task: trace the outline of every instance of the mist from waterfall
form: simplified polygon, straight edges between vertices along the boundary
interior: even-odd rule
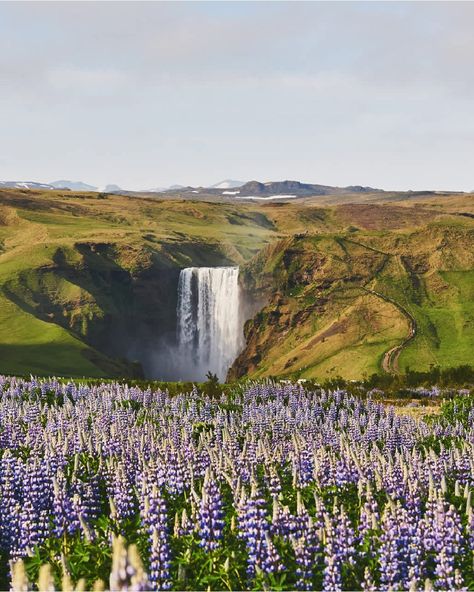
[[[181,379],[203,380],[209,370],[217,375],[220,380],[225,380],[227,372],[242,348],[244,343],[240,301],[240,289],[238,281],[239,267],[190,267],[182,270],[179,276],[177,314],[177,337]]]

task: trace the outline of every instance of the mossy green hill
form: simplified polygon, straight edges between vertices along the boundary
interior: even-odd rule
[[[339,204],[325,205],[317,199],[291,203],[222,203],[53,191],[0,190],[0,372],[23,374],[35,373],[94,377],[140,375],[139,361],[147,369],[147,352],[160,335],[174,330],[177,275],[184,266],[236,264],[241,265],[243,286],[262,307],[246,324],[247,345],[231,371],[231,375],[325,377],[337,374],[354,379],[382,368],[388,350],[403,345],[389,360],[389,370],[470,363],[474,344],[473,263],[474,241],[473,196],[422,196],[384,195],[376,203],[348,203],[352,199],[342,196]],[[416,334],[408,339],[413,322]]]

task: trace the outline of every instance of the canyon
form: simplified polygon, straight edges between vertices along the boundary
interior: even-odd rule
[[[208,371],[218,374],[220,380],[270,376],[327,378],[339,374],[352,379],[380,371],[397,372],[415,364],[423,368],[469,363],[474,339],[473,284],[474,209],[472,195],[353,194],[338,197],[339,203],[326,203],[326,195],[298,202],[283,199],[272,203],[235,203],[166,198],[161,199],[85,192],[2,189],[0,195],[0,318],[4,329],[0,339],[2,372],[101,377],[119,376],[161,379],[202,379]],[[216,301],[211,274],[230,268],[235,293],[223,291]],[[180,324],[178,310],[191,305],[193,327]],[[176,355],[180,347],[189,351],[197,345],[191,365]],[[387,352],[403,344],[394,362],[384,366]],[[183,296],[184,277],[201,287]],[[216,343],[224,344],[225,357],[209,353]],[[413,327],[406,311],[416,320],[416,336],[406,341]],[[211,346],[198,326],[213,337]],[[233,313],[238,288],[238,315]],[[201,292],[201,317],[196,307]],[[191,339],[185,347],[184,334]]]

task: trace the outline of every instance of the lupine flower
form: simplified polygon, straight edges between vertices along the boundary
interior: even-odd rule
[[[169,543],[168,520],[166,504],[161,494],[156,485],[153,485],[149,490],[147,497],[145,499],[144,510],[142,516],[143,522],[146,528],[150,545],[150,559],[149,580],[153,590],[165,590],[170,589],[171,585],[170,576],[170,556]]]
[[[135,503],[132,491],[132,486],[126,470],[121,462],[115,469],[111,491],[111,496],[116,512],[116,519],[120,522],[133,515],[135,508]]]
[[[279,555],[270,537],[270,526],[267,512],[265,508],[265,502],[254,485],[252,492],[241,508],[239,519],[239,525],[240,535],[246,543],[248,556],[247,567],[247,574],[250,581],[254,578],[257,572],[265,574],[278,572],[281,568],[281,564]]]
[[[69,493],[65,477],[63,473],[59,473],[53,480],[53,511],[54,533],[56,537],[62,537],[64,533],[72,534],[80,528],[80,523],[76,508],[75,508]]]
[[[307,522],[299,537],[292,536],[291,541],[295,556],[297,566],[296,573],[296,589],[301,590],[312,590],[312,579],[314,574],[315,560],[315,555],[319,548],[319,540],[315,526],[311,518],[308,517]]]
[[[20,525],[21,497],[21,481],[22,477],[21,466],[18,460],[7,450],[0,462],[0,478],[1,492],[0,515],[0,539],[2,549],[8,553],[13,557],[21,557],[21,552],[19,548],[21,524]]]
[[[324,576],[323,583],[324,590],[335,592],[342,590],[342,576],[341,571],[342,565],[340,549],[341,541],[338,542],[334,520],[329,514],[325,514],[325,538],[324,561],[325,565],[323,575]]]
[[[233,562],[245,555],[248,585],[268,585],[283,572],[286,586],[307,590],[322,580],[326,590],[358,586],[366,590],[394,588],[420,590],[428,578],[436,590],[468,586],[472,575],[464,572],[474,545],[474,521],[470,497],[474,479],[472,457],[474,438],[474,408],[466,395],[454,411],[462,414],[462,420],[426,422],[399,416],[377,401],[355,397],[344,391],[308,391],[298,384],[253,383],[232,394],[232,408],[226,395],[214,400],[195,389],[172,397],[169,393],[110,383],[99,385],[64,383],[55,379],[20,379],[0,376],[0,545],[4,562],[27,556],[54,538],[63,551],[85,539],[92,545],[107,545],[112,529],[124,532],[135,525],[149,575],[148,588],[170,588],[172,550],[190,544],[187,554],[197,541],[205,551],[227,551],[228,538],[240,537],[242,555],[228,556],[226,578],[235,573]],[[225,499],[233,500],[229,529],[224,528]],[[99,521],[109,505],[113,519],[109,529],[106,521]],[[167,506],[175,513],[173,534],[169,529]],[[426,396],[444,397],[443,390],[426,389]],[[425,443],[433,438],[440,447],[432,450]],[[127,574],[123,586],[133,586]],[[296,565],[294,574],[287,568]]]
[[[200,545],[209,552],[215,550],[219,545],[222,536],[224,525],[224,520],[223,507],[221,495],[217,484],[211,472],[207,471],[205,477],[203,486],[202,495],[198,511],[198,518]]]

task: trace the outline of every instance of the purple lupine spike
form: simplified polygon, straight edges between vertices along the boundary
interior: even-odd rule
[[[198,522],[200,545],[208,552],[215,550],[219,545],[222,538],[224,525],[224,518],[222,498],[217,484],[214,477],[210,471],[207,470],[203,485],[202,496],[199,506],[197,518]]]
[[[324,533],[325,541],[324,555],[323,588],[328,591],[335,592],[342,590],[341,558],[338,552],[340,540],[338,542],[334,520],[327,512],[324,517],[325,521],[325,529]]]
[[[359,535],[362,539],[365,536],[371,537],[371,531],[376,527],[380,517],[377,503],[373,495],[371,488],[367,486],[366,498],[361,508],[359,524]]]
[[[149,579],[153,590],[167,590],[171,588],[170,569],[169,531],[167,510],[165,501],[156,484],[146,488],[148,492],[145,498],[144,507],[142,514],[142,521],[146,529],[150,546],[150,558]]]
[[[43,543],[49,535],[49,519],[52,507],[51,490],[51,480],[47,472],[47,468],[35,458],[31,458],[26,464],[23,475],[22,486],[22,494],[23,502],[21,507],[20,520],[20,525],[21,533],[20,538],[22,547],[26,552],[30,552],[34,547]]]
[[[22,466],[19,460],[13,456],[8,449],[4,454],[0,461],[0,478],[1,492],[0,515],[0,536],[1,548],[9,554],[13,551],[12,557],[18,558],[22,555],[17,548],[20,537],[20,525]]]
[[[79,517],[73,503],[68,490],[65,477],[63,473],[58,473],[53,481],[53,500],[52,509],[54,528],[54,533],[57,538],[62,537],[65,533],[72,534],[80,528],[80,524]]]
[[[92,476],[89,481],[75,481],[72,485],[72,493],[78,495],[80,513],[84,520],[90,523],[97,519],[100,516],[101,504],[99,480],[97,476]]]
[[[340,562],[335,552],[333,552],[331,544],[327,548],[324,559],[325,564],[324,571],[324,578],[323,582],[324,590],[330,592],[338,592],[342,590],[342,582]]]
[[[337,519],[337,522],[335,527],[336,535],[338,542],[338,554],[342,563],[346,563],[353,566],[355,563],[355,552],[356,538],[355,533],[345,509],[341,506]]]
[[[131,481],[123,464],[124,463],[119,463],[115,470],[111,495],[116,511],[116,517],[119,523],[133,515],[135,510],[135,503]]]
[[[309,515],[305,515],[305,523],[296,535],[291,535],[291,540],[297,566],[296,573],[296,589],[301,590],[311,590],[315,564],[315,556],[320,548],[320,542],[317,525],[313,521]]]
[[[438,502],[438,527],[440,530],[437,534],[436,548],[437,552],[435,573],[437,586],[441,589],[451,589],[455,587],[455,560],[460,550],[462,542],[462,528],[459,516],[453,505],[442,504],[441,499]]]
[[[246,544],[248,556],[247,561],[247,577],[252,581],[258,571],[265,574],[274,573],[281,569],[281,563],[279,555],[270,537],[270,524],[268,520],[268,515],[265,502],[259,493],[257,487],[253,486],[251,495],[244,503],[240,510],[239,521],[239,529],[241,538],[243,538]]]
[[[276,468],[271,464],[269,471],[268,484],[268,488],[272,496],[278,496],[282,489],[281,485],[281,481],[278,475]]]
[[[383,589],[390,589],[396,587],[407,588],[409,579],[413,581],[416,575],[413,571],[409,574],[410,558],[409,553],[413,551],[412,545],[417,542],[410,538],[408,515],[405,509],[401,507],[400,503],[395,504],[392,500],[388,504],[385,508],[381,521],[381,528],[379,558],[381,581]],[[417,556],[415,553],[415,560]]]

